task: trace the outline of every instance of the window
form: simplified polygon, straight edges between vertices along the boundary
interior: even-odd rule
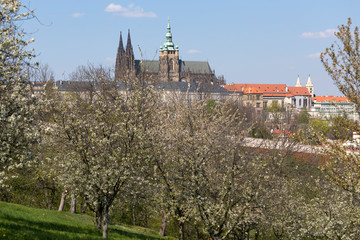
[[[256,100],[260,100],[260,95],[256,95]]]
[[[261,103],[259,102],[257,102],[256,105],[257,108],[260,108],[261,107]]]

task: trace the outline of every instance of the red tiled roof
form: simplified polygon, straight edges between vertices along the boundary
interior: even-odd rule
[[[226,90],[233,92],[244,92],[245,94],[254,93],[260,94],[263,93],[262,91],[255,87],[247,86],[246,86],[242,84],[231,84],[223,86]]]
[[[309,96],[311,95],[306,87],[288,87],[289,92],[294,95],[297,96]]]
[[[256,89],[260,92],[259,93],[261,92],[265,94],[272,94],[276,93],[281,94],[285,94],[286,92],[286,85],[284,84],[227,84],[229,85],[225,85],[224,88],[230,91],[244,91],[244,89],[250,89],[250,87],[252,92],[254,90],[252,89]]]
[[[346,97],[327,96],[317,96],[312,98],[312,101],[317,102],[349,102],[348,98]]]
[[[291,132],[289,131],[284,130],[280,129],[277,129],[273,130],[272,134],[278,136],[282,136],[280,135],[284,136],[288,136],[287,137],[291,136]]]

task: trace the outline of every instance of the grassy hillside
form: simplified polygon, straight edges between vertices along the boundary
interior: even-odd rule
[[[96,230],[93,223],[93,218],[87,215],[73,214],[65,212],[60,212],[41,209],[36,209],[27,207],[20,205],[0,202],[0,239],[15,239],[19,240],[24,239],[40,240],[45,239],[57,240],[70,239],[101,239],[101,232]],[[109,231],[109,239],[119,239],[123,240],[132,239],[145,239],[149,240],[162,239],[168,239],[166,238],[161,238],[152,230],[136,227],[128,227],[116,225],[111,225]]]

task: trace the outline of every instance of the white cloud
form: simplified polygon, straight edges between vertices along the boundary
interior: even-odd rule
[[[73,18],[77,18],[81,17],[85,15],[84,13],[73,13],[72,16]]]
[[[321,53],[319,51],[318,53],[308,54],[307,57],[313,59],[320,59],[320,57]]]
[[[119,4],[110,3],[105,9],[106,12],[111,12],[115,14],[116,15],[120,15],[126,17],[128,17],[143,18],[141,17],[154,18],[158,16],[155,13],[151,12],[145,12],[143,8],[137,7],[133,4],[128,5],[127,9]]]
[[[327,30],[319,32],[305,32],[301,34],[301,37],[304,38],[326,38],[333,37],[335,32],[339,31],[336,29],[327,29]]]
[[[199,50],[195,49],[191,49],[186,52],[189,54],[196,54],[202,52]]]
[[[124,11],[124,9],[119,3],[118,5],[113,3],[109,4],[105,9],[106,12],[117,12]]]

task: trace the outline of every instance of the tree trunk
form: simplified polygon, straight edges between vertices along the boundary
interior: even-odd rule
[[[58,211],[63,211],[64,209],[65,202],[66,198],[67,191],[65,188],[63,192],[62,191],[61,201],[59,206]]]
[[[179,222],[179,240],[184,240],[184,222]]]
[[[70,212],[72,213],[76,213],[76,198],[75,194],[71,194],[71,203]]]
[[[102,208],[101,210],[97,210],[95,213],[95,224],[97,229],[100,230],[101,230],[102,222]]]
[[[136,216],[135,207],[135,203],[133,203],[132,206],[132,220],[134,227],[136,224]]]
[[[109,209],[105,208],[103,216],[103,220],[102,233],[102,237],[106,239],[107,237],[108,239],[108,232],[109,216],[108,210]]]
[[[256,240],[260,239],[259,238],[259,234],[260,236],[259,232],[258,228],[257,230],[256,228],[255,239]]]
[[[51,210],[52,210],[53,204],[55,198],[56,192],[56,187],[53,181],[52,182],[50,190],[51,191],[50,193],[50,197],[48,203],[48,209]]]
[[[86,213],[87,205],[85,200],[81,209],[81,213],[85,214]]]
[[[167,223],[167,216],[165,211],[163,210],[161,210],[162,216],[162,222],[160,230],[160,236],[165,236],[165,232]]]

